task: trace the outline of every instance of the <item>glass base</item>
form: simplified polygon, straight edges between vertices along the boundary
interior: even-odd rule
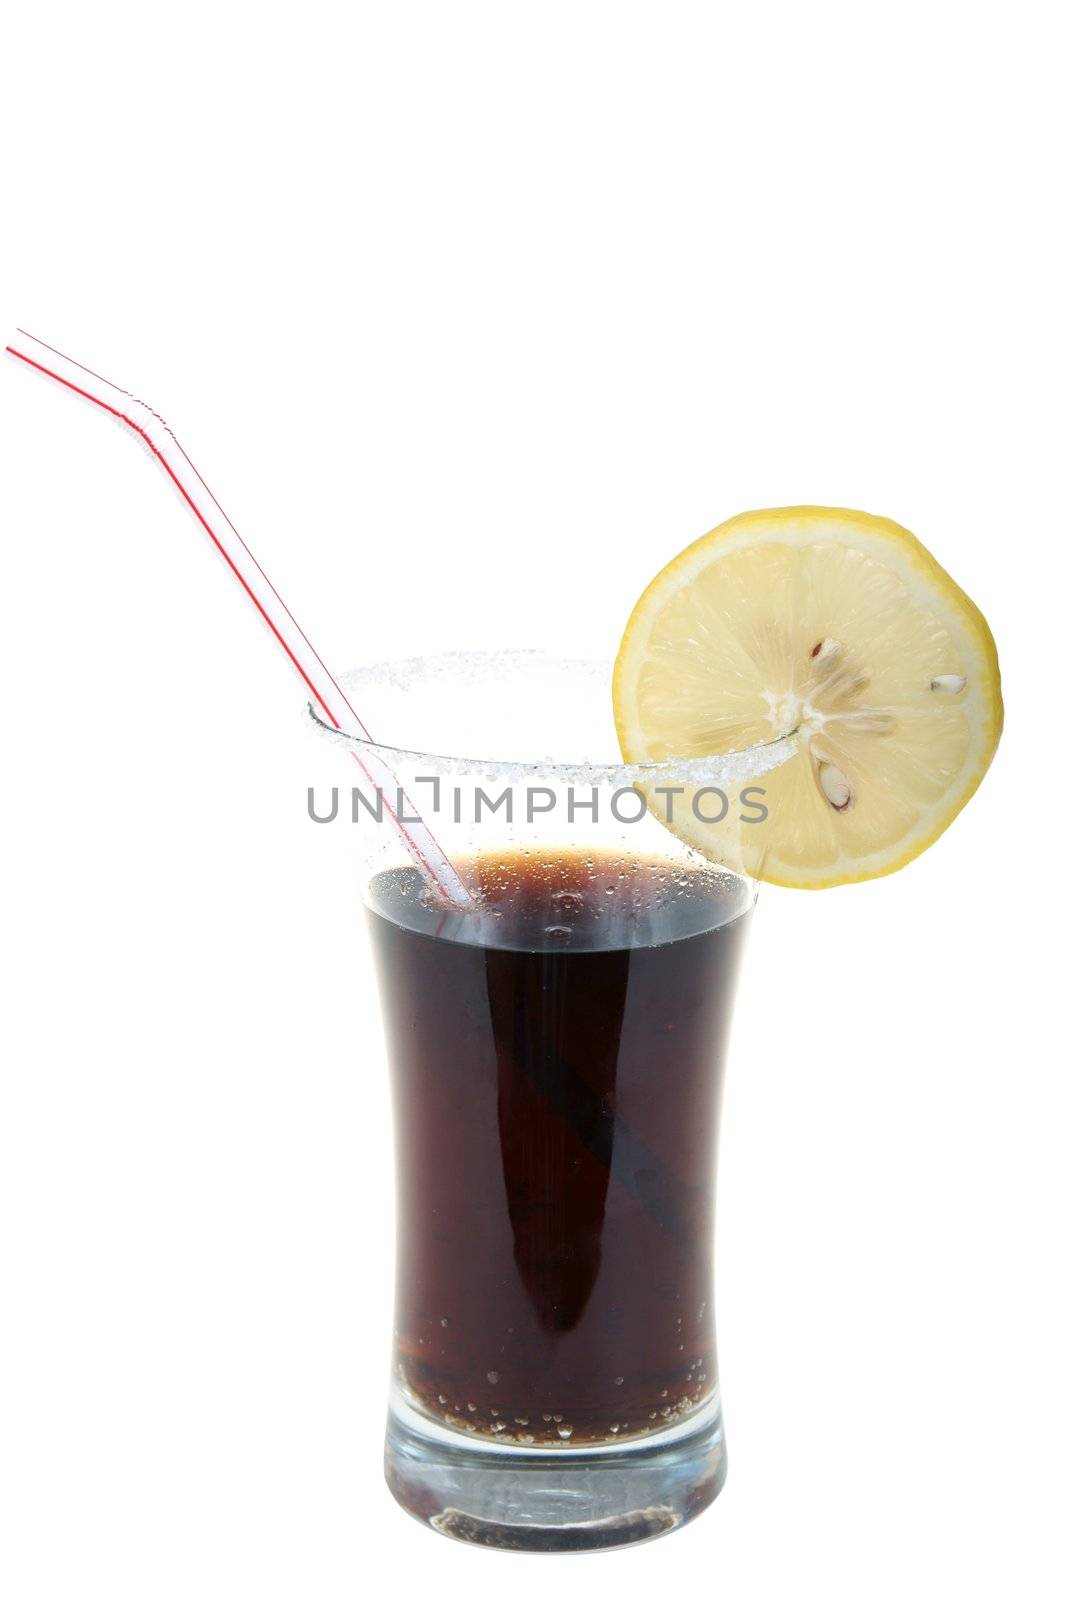
[[[466,1439],[416,1411],[400,1394],[393,1394],[386,1436],[385,1473],[392,1495],[405,1510],[438,1532],[460,1541],[499,1549],[554,1552],[604,1549],[654,1538],[684,1525],[707,1507],[720,1491],[726,1475],[726,1457],[718,1393],[686,1421],[644,1439],[611,1446],[553,1450],[502,1445]]]

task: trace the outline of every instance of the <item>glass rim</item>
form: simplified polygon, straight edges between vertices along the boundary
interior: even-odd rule
[[[438,772],[460,776],[491,775],[519,783],[538,778],[579,785],[611,784],[625,787],[665,777],[692,786],[734,783],[766,774],[792,758],[800,747],[793,732],[712,755],[632,763],[616,760],[491,757],[473,753],[421,750],[354,734],[326,723],[310,700],[304,710],[315,732],[356,756],[368,752],[390,766],[425,763]],[[497,680],[502,672],[543,666],[566,670],[580,676],[605,679],[609,691],[613,663],[603,658],[562,656],[531,649],[449,651],[373,662],[340,674],[337,681],[359,712],[364,694],[375,687],[417,692],[420,684],[463,668],[468,677],[473,669]]]

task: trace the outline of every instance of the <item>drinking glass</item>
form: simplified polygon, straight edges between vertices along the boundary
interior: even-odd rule
[[[788,742],[693,761],[627,766],[615,760],[608,667],[512,652],[427,658],[360,669],[340,681],[381,743],[369,747],[394,773],[471,891],[470,906],[443,905],[406,853],[358,765],[332,798],[333,813],[351,819],[378,972],[393,1086],[397,1205],[394,1356],[385,1450],[387,1484],[402,1508],[443,1534],[472,1543],[517,1550],[580,1550],[635,1542],[675,1529],[702,1511],[721,1489],[726,1468],[716,1353],[712,1260],[716,1149],[723,1068],[734,990],[756,888],[749,873],[766,819],[759,776],[792,753]],[[667,805],[703,822],[699,853],[657,819]],[[368,743],[324,726],[308,707],[322,734],[358,759]]]

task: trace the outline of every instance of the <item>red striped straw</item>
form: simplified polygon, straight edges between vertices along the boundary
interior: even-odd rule
[[[112,416],[145,443],[164,471],[170,483],[201,525],[306,686],[322,715],[332,727],[363,741],[371,741],[369,732],[165,422],[152,409],[122,389],[19,328],[5,349],[10,356]],[[469,893],[431,832],[418,815],[393,772],[374,749],[352,750],[353,757],[371,784],[383,793],[383,806],[410,855],[423,872],[440,899],[457,906],[470,903]]]

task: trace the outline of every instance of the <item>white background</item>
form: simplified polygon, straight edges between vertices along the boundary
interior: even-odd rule
[[[4,51],[2,313],[136,392],[164,413],[330,663],[467,644],[536,643],[609,654],[641,586],[680,546],[738,509],[804,501],[863,506],[911,525],[988,614],[1004,663],[1007,733],[987,783],[942,843],[896,878],[820,896],[764,893],[733,1039],[722,1156],[718,1296],[731,1479],[710,1514],[671,1539],[599,1559],[494,1557],[436,1539],[394,1507],[379,1476],[392,1282],[388,1087],[346,833],[307,822],[306,785],[336,781],[335,754],[304,735],[299,688],[156,469],[115,427],[7,362],[0,376],[4,753],[0,1171],[0,1592],[14,1600],[346,1597],[378,1584],[400,1593],[705,1592],[723,1596],[1062,1593],[1064,1107],[1058,914],[1064,565],[1062,75],[1051,6],[558,4],[222,5],[24,7]]]

